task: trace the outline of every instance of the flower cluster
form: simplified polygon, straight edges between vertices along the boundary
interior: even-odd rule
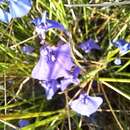
[[[32,4],[31,0],[9,0],[7,1],[8,5],[8,9],[1,9],[0,7],[0,19],[1,21],[6,23],[10,22],[10,21],[12,18],[21,17],[27,14],[31,8]],[[0,4],[5,3],[4,0],[0,0]],[[8,10],[10,11],[7,11]]]
[[[78,77],[80,73],[80,69],[74,62],[72,57],[71,56],[71,49],[69,43],[59,44],[56,46],[51,46],[47,44],[43,43],[40,49],[40,57],[38,62],[35,66],[32,72],[32,76],[34,79],[38,79],[43,87],[44,87],[46,96],[48,100],[52,99],[52,98],[57,91],[58,90],[64,91],[70,84],[76,84],[76,85],[80,83],[80,81]],[[98,97],[92,97],[82,92],[78,99],[72,100],[69,104],[72,109],[82,115],[90,116],[91,114],[95,112],[102,103],[102,98]],[[35,25],[35,30],[38,34],[42,42],[43,39],[44,41],[45,36],[45,32],[52,28],[56,28],[66,33],[67,31],[64,27],[64,26],[57,22],[53,20],[46,19],[46,15],[43,15],[43,17],[34,19],[33,22]],[[94,49],[95,49],[99,50],[100,48],[95,42],[94,40],[90,39],[82,43],[81,43],[79,47],[84,51],[87,53]]]

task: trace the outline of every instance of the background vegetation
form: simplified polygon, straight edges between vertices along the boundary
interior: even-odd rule
[[[26,119],[30,121],[30,124],[20,129],[23,130],[69,130],[68,121],[69,115],[71,119],[71,129],[74,130],[130,130],[130,65],[129,52],[125,55],[121,56],[122,65],[118,66],[113,63],[114,59],[118,56],[119,50],[113,46],[112,41],[122,38],[129,42],[130,42],[130,5],[126,4],[122,5],[116,0],[90,0],[67,0],[37,0],[33,2],[33,7],[28,15],[18,19],[13,19],[8,25],[0,22],[0,130],[11,130],[18,129],[18,123],[20,119]],[[44,94],[44,90],[37,81],[31,78],[31,72],[34,66],[38,62],[40,44],[38,38],[34,32],[34,27],[31,21],[42,14],[45,10],[49,13],[49,18],[61,22],[72,34],[73,40],[75,45],[75,49],[77,49],[78,44],[89,38],[92,38],[97,41],[101,48],[101,51],[94,51],[88,55],[84,55],[89,62],[85,64],[82,64],[82,59],[77,57],[77,59],[86,69],[86,73],[80,77],[83,83],[78,86],[71,87],[72,89],[67,90],[70,97],[72,96],[77,89],[83,87],[87,90],[90,89],[90,94],[103,97],[104,102],[100,109],[89,118],[81,116],[66,108],[66,102],[68,96],[60,92],[54,96],[53,100],[47,101]],[[61,38],[68,39],[63,33],[56,30],[51,30],[46,35],[46,42],[56,45]],[[22,52],[22,46],[29,45],[35,48],[34,52],[29,55]],[[103,5],[104,2],[116,2],[117,4],[110,6]],[[68,4],[78,4],[79,6],[70,8]],[[95,5],[91,7],[92,3],[95,3],[102,5],[99,7]],[[80,4],[87,5],[86,7],[79,5]]]

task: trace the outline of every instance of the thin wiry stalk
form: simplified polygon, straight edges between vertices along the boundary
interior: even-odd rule
[[[71,8],[70,11],[73,19],[76,23],[77,20],[74,10]],[[82,32],[80,28],[78,28],[78,31],[81,37],[82,37]],[[67,0],[69,6],[70,4],[71,6],[71,4],[70,0]]]
[[[16,130],[21,130],[19,128],[15,126],[10,123],[0,119],[0,122],[5,123],[3,124],[7,125],[12,128]]]
[[[68,120],[68,126],[69,130],[73,130],[71,128],[71,126],[70,113],[69,110],[70,112],[69,107],[68,96],[67,91],[65,91],[65,95],[66,103],[66,108]]]
[[[7,90],[6,85],[6,73],[4,73],[4,104],[6,107],[7,103],[7,91],[6,88]],[[4,113],[6,116],[7,112],[7,109],[5,108]],[[6,130],[6,124],[4,122],[4,130]]]
[[[117,6],[126,5],[130,4],[130,1],[124,1],[120,2],[105,2],[97,4],[65,4],[65,6],[70,8],[81,7],[106,7]]]
[[[78,126],[80,128],[81,128],[83,120],[83,116],[81,116]]]
[[[33,36],[28,38],[20,42],[15,45],[12,45],[10,48],[12,49],[16,47],[29,41],[30,40],[31,40],[37,37],[37,35],[35,35]]]
[[[127,99],[130,100],[130,96],[124,93],[115,87],[114,87],[106,82],[102,81],[101,80],[102,83],[113,90]]]
[[[130,113],[130,110],[124,110],[126,111],[122,110],[118,109],[118,110],[113,109],[114,112],[117,113]],[[99,112],[111,112],[111,110],[109,109],[98,109]]]
[[[76,20],[76,17],[73,9],[71,7],[70,11],[72,15],[73,20],[77,21]],[[69,6],[70,4],[71,6],[70,0],[67,0]]]
[[[29,81],[30,77],[27,77],[27,78],[23,80],[19,87],[19,88],[16,93],[16,96],[20,95],[19,94],[22,89],[23,85]]]
[[[18,97],[19,94],[23,87],[23,85],[29,81],[30,77],[26,77],[20,85],[18,90],[17,91],[15,95],[8,103],[8,104],[13,101],[16,97]]]
[[[75,54],[81,58],[83,59],[83,57],[79,51],[77,49],[76,51],[75,44],[73,41],[71,33],[69,33],[69,42],[71,49],[71,55],[76,65],[78,65],[83,71],[84,69],[80,64],[77,59],[76,60]]]
[[[36,5],[35,6],[38,12],[42,14],[42,13],[39,7],[39,0],[36,0]]]
[[[88,86],[87,92],[85,92],[89,95],[90,90],[92,86],[93,80],[91,80]]]
[[[114,111],[113,110],[113,109],[109,100],[103,87],[101,87],[103,93],[106,101],[109,107],[114,118],[117,123],[118,127],[119,125],[120,130],[124,130],[116,115]]]

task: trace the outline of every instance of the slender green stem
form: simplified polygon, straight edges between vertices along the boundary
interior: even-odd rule
[[[129,100],[130,100],[130,96],[129,96],[121,91],[115,87],[111,85],[106,82],[102,81],[101,83],[103,83],[105,85],[118,93]]]
[[[103,78],[101,77],[97,79],[102,82],[104,81],[105,82],[115,82],[126,83],[130,83],[130,79],[123,79],[111,78]]]

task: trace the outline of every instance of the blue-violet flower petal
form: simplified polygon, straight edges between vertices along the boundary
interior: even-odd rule
[[[40,82],[42,86],[43,88],[44,86],[45,92],[45,93],[47,100],[51,100],[52,98],[59,88],[59,84],[58,81],[53,79],[54,80],[46,81],[40,81]]]
[[[32,46],[26,45],[22,47],[23,54],[24,53],[28,55],[31,54],[34,50],[34,48]]]
[[[70,104],[70,106],[72,109],[73,110],[78,113],[85,116],[89,116],[88,117],[92,114],[97,111],[98,107],[102,104],[103,101],[101,97],[95,97],[89,96],[86,94],[81,94],[78,99],[73,100]]]
[[[101,49],[97,43],[96,45],[96,42],[92,39],[90,39],[80,44],[79,47],[84,51],[86,52],[84,53],[87,53],[94,49],[99,50]]]
[[[118,48],[119,48],[121,56],[122,55],[123,55],[127,53],[130,49],[130,43],[126,42],[124,39],[120,39],[112,43]]]
[[[0,8],[0,19],[1,21],[6,23],[10,22],[11,18],[21,17],[27,14],[31,8],[32,4],[32,1],[30,0],[8,0],[7,2],[8,6],[9,6],[7,10],[8,10],[10,11],[6,11],[6,9],[4,10]],[[2,0],[0,0],[0,4],[2,4],[2,1],[4,4],[4,1]]]
[[[31,0],[9,0],[9,11],[12,17],[12,18],[21,17],[25,15],[30,11],[32,4]]]
[[[21,128],[28,125],[29,123],[29,121],[27,120],[19,120],[18,124],[20,128]]]
[[[7,23],[10,22],[11,18],[11,15],[9,14],[10,13],[4,10],[0,9],[0,21]]]

